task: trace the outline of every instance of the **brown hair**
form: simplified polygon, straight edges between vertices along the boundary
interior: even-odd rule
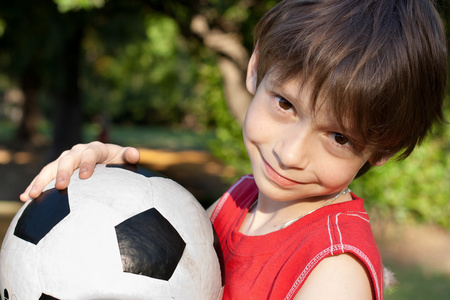
[[[255,30],[255,40],[259,48],[258,84],[269,71],[274,77],[277,85],[284,81],[298,78],[310,88],[314,110],[324,102],[328,105],[345,133],[350,132],[357,134],[352,143],[360,146],[358,150],[369,149],[375,152],[371,160],[375,162],[386,156],[399,153],[398,159],[404,159],[422,142],[434,124],[444,120],[442,108],[446,90],[447,72],[446,42],[442,22],[432,2],[425,0],[285,0],[278,4],[261,19]],[[354,121],[348,127],[348,120]]]

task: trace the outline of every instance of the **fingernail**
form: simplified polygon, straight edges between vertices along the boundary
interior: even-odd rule
[[[79,172],[80,173],[84,173],[88,171],[87,168],[81,168]]]
[[[57,183],[64,180],[64,178],[62,177],[57,177],[55,183]]]

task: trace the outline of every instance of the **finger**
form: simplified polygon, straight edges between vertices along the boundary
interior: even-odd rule
[[[92,147],[97,155],[97,163],[112,164],[118,164],[129,163],[133,164],[138,162],[140,155],[138,150],[134,148],[130,147],[123,147],[118,145],[110,144],[104,144],[97,142],[93,142]]]
[[[104,157],[105,148],[104,144],[93,142],[88,145],[80,154],[79,171],[79,177],[82,179],[86,179],[92,176],[93,172],[97,163],[103,163]]]
[[[21,200],[24,201],[28,200],[30,198],[35,198],[39,196],[42,192],[45,187],[49,182],[55,178],[57,161],[54,161],[43,168],[40,172],[33,180],[24,192],[20,197]]]
[[[19,199],[24,202],[28,201],[30,198],[29,194],[31,190],[33,185],[34,185],[34,179],[28,186],[22,194],[20,194]]]
[[[65,156],[68,151],[64,151],[58,159],[46,165],[39,173],[31,182],[25,190],[19,197],[21,201],[26,201],[31,198],[35,198],[39,196],[42,192],[46,185],[52,181],[56,175],[57,166],[61,157]]]
[[[120,146],[112,144],[105,144],[95,141],[88,144],[81,152],[79,156],[80,158],[79,169],[80,167],[79,174],[80,178],[85,179],[89,178],[93,174],[96,164],[120,163],[124,163],[126,159],[124,153],[127,149]],[[131,153],[131,160],[136,160],[136,153]]]
[[[79,146],[74,146],[70,151],[66,151],[64,154],[60,156],[56,162],[56,166],[51,171],[55,172],[54,176],[55,180],[55,187],[58,189],[65,189],[69,185],[70,179],[75,169],[77,169],[80,164],[81,159],[80,154],[82,151]],[[39,175],[37,179],[42,179]],[[50,177],[43,178],[42,178],[46,180]]]
[[[123,156],[124,161],[131,164],[136,164],[139,162],[140,158],[140,153],[136,148],[130,147],[128,147],[124,149]]]
[[[70,182],[70,179],[73,173],[73,170],[69,171],[64,169],[60,170],[59,169],[55,179],[55,188],[61,190],[67,188]]]

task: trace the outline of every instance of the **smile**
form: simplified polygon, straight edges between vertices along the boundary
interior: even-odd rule
[[[263,157],[264,167],[264,168],[266,176],[269,180],[282,187],[289,187],[302,184],[301,182],[298,182],[285,177],[281,175],[272,168]]]

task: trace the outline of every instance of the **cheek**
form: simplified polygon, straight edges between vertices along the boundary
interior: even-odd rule
[[[267,131],[263,121],[265,119],[264,115],[261,111],[257,109],[255,103],[252,103],[249,108],[243,126],[243,133],[244,141],[246,145],[250,143],[255,143],[259,142],[264,139],[264,133]]]
[[[252,101],[250,105],[243,125],[243,129],[244,141],[247,143],[263,144],[272,142],[274,137],[278,136],[280,133],[281,127],[277,120],[273,117],[269,108],[267,104],[268,100],[266,96],[257,94]]]
[[[363,165],[363,159],[349,160],[342,160],[338,159],[333,161],[322,162],[320,166],[320,174],[319,178],[324,186],[333,187],[337,187],[347,185],[351,183],[359,170]]]

